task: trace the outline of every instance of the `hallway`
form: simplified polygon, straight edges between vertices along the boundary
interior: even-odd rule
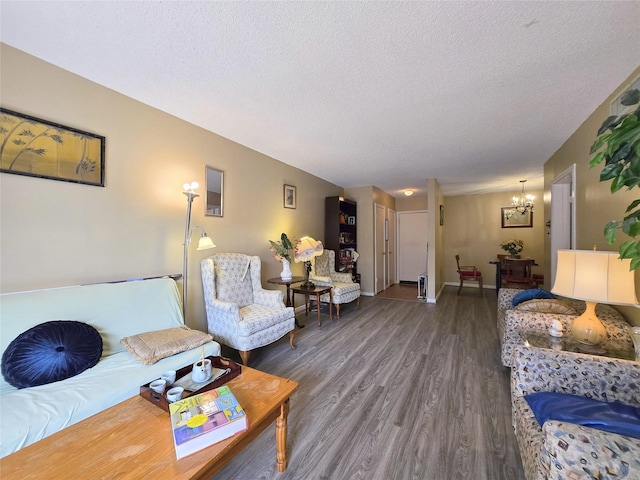
[[[375,296],[383,298],[388,298],[425,303],[425,299],[418,299],[417,282],[411,282],[407,283],[395,284]]]

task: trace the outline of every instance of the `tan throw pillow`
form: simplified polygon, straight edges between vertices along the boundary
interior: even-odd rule
[[[552,313],[570,315],[577,315],[578,313],[574,308],[561,301],[553,299],[534,299],[519,304],[515,308],[516,310],[537,312],[540,313]]]
[[[120,341],[125,347],[134,357],[145,365],[150,365],[155,363],[163,358],[200,346],[212,340],[212,336],[206,333],[183,326],[178,327],[142,333],[131,336],[125,337]]]

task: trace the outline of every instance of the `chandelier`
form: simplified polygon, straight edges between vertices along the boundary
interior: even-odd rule
[[[524,185],[527,180],[519,180],[522,185],[522,191],[520,195],[513,196],[512,200],[512,204],[513,208],[507,212],[507,218],[514,216],[519,213],[519,214],[524,215],[528,212],[534,212],[534,196],[530,194],[526,194]]]

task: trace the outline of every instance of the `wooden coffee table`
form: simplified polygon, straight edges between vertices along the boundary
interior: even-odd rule
[[[138,395],[24,448],[0,460],[1,479],[75,479],[90,478],[113,479],[209,479],[275,420],[276,459],[278,471],[287,469],[286,441],[289,398],[298,386],[297,382],[268,374],[243,366],[241,374],[227,383],[245,411],[249,422],[248,430],[179,460],[176,459],[168,413]]]

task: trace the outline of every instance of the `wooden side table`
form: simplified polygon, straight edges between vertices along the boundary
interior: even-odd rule
[[[271,278],[267,280],[268,283],[282,285],[286,285],[286,307],[291,307],[292,305],[290,292],[290,288],[291,284],[299,283],[304,280],[304,277],[298,276],[294,276],[290,279],[284,280],[280,277]],[[300,325],[296,317],[295,323],[298,328],[304,328],[304,325]]]
[[[332,291],[332,286],[317,286],[312,289],[307,289],[300,287],[296,287],[292,288],[294,295],[294,309],[295,307],[295,294],[298,293],[305,295],[305,312],[308,317],[309,305],[309,295],[315,295],[316,299],[317,307],[317,321],[318,327],[321,327],[321,304],[320,299],[321,295],[328,293],[330,297],[329,308],[329,316],[332,321],[332,306],[333,302]]]

